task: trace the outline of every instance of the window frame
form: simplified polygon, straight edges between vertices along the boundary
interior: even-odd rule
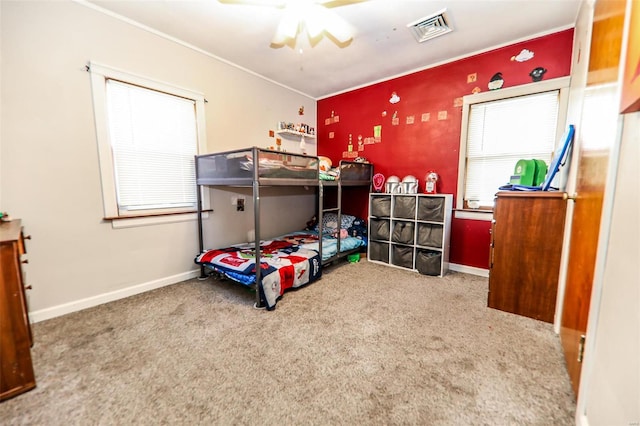
[[[466,170],[466,158],[468,129],[471,106],[476,104],[502,100],[552,91],[559,91],[559,100],[555,142],[554,150],[561,142],[561,138],[565,130],[569,97],[570,76],[526,84],[509,88],[501,89],[464,96],[462,110],[460,142],[459,147],[458,179],[455,210],[455,218],[482,220],[489,221],[493,219],[493,209],[469,209],[464,207],[464,193]]]
[[[92,95],[93,99],[102,193],[104,220],[111,221],[113,227],[117,228],[193,220],[197,220],[196,209],[149,209],[123,214],[119,211],[116,192],[116,182],[113,156],[111,147],[107,117],[107,96],[106,92],[107,80],[115,80],[128,84],[188,99],[194,101],[196,118],[197,154],[206,153],[206,144],[205,99],[203,94],[167,83],[155,80],[111,67],[91,61],[88,65],[91,78]],[[209,210],[209,192],[201,189],[202,209]]]

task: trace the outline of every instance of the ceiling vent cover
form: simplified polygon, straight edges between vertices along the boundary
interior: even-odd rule
[[[449,24],[448,18],[446,14],[446,8],[434,14],[420,19],[407,25],[418,42],[421,43],[439,36],[443,35],[452,31],[453,29]]]

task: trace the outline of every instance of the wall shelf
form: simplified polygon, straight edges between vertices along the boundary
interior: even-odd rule
[[[284,129],[286,130],[280,130],[276,131],[276,134],[280,135],[286,138],[293,139],[298,137],[302,137],[311,139],[315,139],[317,135],[313,134],[309,134],[292,130],[288,130]]]

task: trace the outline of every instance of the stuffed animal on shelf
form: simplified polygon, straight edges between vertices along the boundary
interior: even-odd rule
[[[330,158],[324,156],[320,156],[319,159],[319,170],[323,172],[328,172],[331,168],[332,166],[332,162]]]

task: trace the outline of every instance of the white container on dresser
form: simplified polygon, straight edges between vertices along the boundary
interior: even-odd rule
[[[423,274],[442,277],[449,270],[449,256],[452,203],[453,198],[452,194],[415,194],[371,193],[369,197],[368,261],[416,271]]]

